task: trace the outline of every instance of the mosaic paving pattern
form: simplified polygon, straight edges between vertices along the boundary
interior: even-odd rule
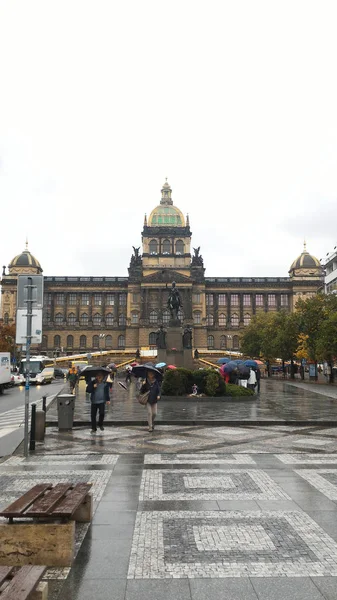
[[[208,512],[162,511],[164,512],[138,512],[135,527],[128,575],[129,579],[193,578],[248,577],[266,577],[321,576],[326,575],[337,576],[337,543],[328,536],[314,521],[302,512],[265,511],[245,512],[232,511]]]
[[[166,464],[240,464],[256,465],[255,461],[250,456],[241,454],[223,455],[224,454],[208,453],[204,452],[201,454],[179,454],[173,455],[161,454],[145,455],[144,460],[144,464],[159,464],[157,465]]]
[[[296,473],[306,480],[312,485],[320,492],[331,500],[337,500],[337,469],[332,469],[308,470],[302,469],[300,470],[295,470]]]
[[[81,464],[90,465],[115,465],[118,459],[118,456],[110,455],[94,454],[80,453],[82,454],[71,455],[70,459],[68,455],[57,455],[59,454],[34,457],[30,457],[28,460],[22,457],[11,457],[4,463],[0,464],[0,469],[3,467],[9,467],[19,465],[23,465],[27,466],[32,465],[76,465],[80,466]]]
[[[287,464],[337,464],[337,454],[312,454],[304,453],[302,454],[294,454],[296,455],[289,454],[279,455],[275,455],[282,463]]]
[[[196,470],[180,469],[182,470],[143,470],[139,499],[144,500],[235,500],[260,499],[289,499],[288,495],[262,470],[233,469],[223,470]]]

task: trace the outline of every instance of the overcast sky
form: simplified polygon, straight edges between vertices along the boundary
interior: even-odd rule
[[[160,190],[167,176],[172,189],[174,202],[190,219],[193,246],[200,246],[208,276],[286,276],[291,262],[302,250],[304,237],[309,251],[321,259],[337,244],[337,199],[337,5],[335,0],[253,0],[0,0],[0,193],[1,215],[0,259],[4,265],[23,249],[28,234],[30,251],[39,259],[46,275],[126,275],[133,245],[140,246],[143,220],[160,201]]]

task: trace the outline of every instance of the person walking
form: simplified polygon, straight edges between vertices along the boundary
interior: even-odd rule
[[[78,375],[77,371],[75,367],[71,366],[68,372],[67,378],[69,382],[71,394],[75,394],[75,390],[78,379]]]
[[[109,383],[104,379],[105,373],[103,372],[98,372],[95,379],[90,381],[87,386],[86,392],[90,393],[91,405],[91,427],[92,425],[91,433],[95,434],[97,430],[97,421],[96,423],[97,412],[99,412],[99,419],[98,424],[101,431],[104,431],[103,421],[104,423],[105,407],[106,404],[110,404]]]
[[[154,429],[154,423],[157,413],[157,403],[160,398],[160,387],[154,372],[147,369],[146,380],[143,384],[140,389],[140,393],[142,394],[146,392],[149,392],[147,403],[148,427],[149,432],[152,432]]]
[[[257,388],[257,393],[260,393],[260,386],[261,376],[261,372],[259,368],[257,368],[256,371]]]
[[[247,387],[252,390],[255,391],[255,387],[257,380],[255,371],[252,369],[250,369],[250,374],[249,378],[247,382]]]

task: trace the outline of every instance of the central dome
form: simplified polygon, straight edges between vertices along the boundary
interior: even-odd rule
[[[185,227],[185,220],[181,211],[173,205],[172,197],[172,190],[166,179],[161,191],[162,197],[159,205],[154,208],[151,213],[148,220],[148,226],[159,227],[157,226],[172,227]]]
[[[18,255],[13,258],[8,266],[10,272],[18,272],[21,267],[25,270],[22,272],[28,272],[29,269],[31,272],[42,273],[42,269],[40,264],[38,260],[34,257],[28,249],[28,244],[26,241],[26,249],[22,253]]]

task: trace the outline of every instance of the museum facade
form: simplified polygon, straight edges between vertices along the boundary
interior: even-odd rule
[[[191,248],[192,235],[189,220],[173,203],[171,186],[166,181],[162,188],[160,202],[144,220],[142,235],[142,249],[134,247],[128,270],[128,277],[80,277],[44,276],[43,342],[39,350],[50,355],[69,354],[109,349],[133,351],[146,347],[155,347],[157,330],[160,325],[167,326],[170,318],[167,302],[171,282],[175,281],[183,303],[179,315],[182,326],[192,328],[192,345],[201,352],[209,350],[240,350],[240,334],[249,323],[254,314],[260,311],[293,311],[299,298],[306,298],[316,294],[323,284],[323,271],[319,260],[307,252],[306,247],[290,268],[288,277],[206,277],[204,263],[199,248]],[[42,269],[39,262],[27,249],[13,259],[8,266],[8,271],[3,267],[1,286],[2,297],[1,310],[2,323],[15,323],[17,278],[19,274],[42,274]]]

